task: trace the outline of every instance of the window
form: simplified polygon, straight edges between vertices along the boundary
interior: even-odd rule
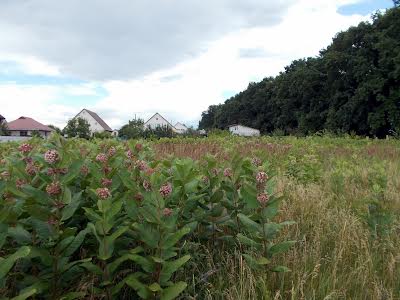
[[[20,136],[28,136],[28,132],[26,131],[20,131]]]

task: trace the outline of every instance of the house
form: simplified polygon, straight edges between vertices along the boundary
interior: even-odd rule
[[[96,113],[87,109],[84,109],[76,115],[73,119],[77,118],[81,118],[85,120],[89,123],[90,127],[91,134],[93,134],[97,132],[102,132],[106,131],[110,133],[114,132],[113,131],[100,116]]]
[[[238,124],[234,124],[229,126],[228,127],[230,132],[233,134],[241,136],[260,136],[260,131],[257,129]]]
[[[112,137],[118,137],[119,131],[115,129],[114,129],[111,134]]]
[[[174,126],[158,113],[156,113],[144,123],[144,128],[147,129],[147,128],[151,129],[155,129],[158,127],[167,127],[171,128],[175,133],[176,131],[176,130]]]
[[[183,134],[187,132],[188,130],[188,128],[183,124],[179,122],[177,122],[174,127],[175,127],[176,133],[181,134]]]
[[[7,123],[8,129],[10,132],[11,136],[31,136],[35,132],[39,133],[42,137],[48,137],[53,130],[53,129],[31,118],[22,116],[16,120]]]

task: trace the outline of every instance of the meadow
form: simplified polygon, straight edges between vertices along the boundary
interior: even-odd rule
[[[63,139],[54,135],[48,141],[32,140],[25,144],[0,144],[0,299],[278,299],[400,299],[400,141],[392,139],[380,140],[347,136],[343,137],[317,136],[301,138],[291,137],[244,138],[227,136],[213,136],[206,138],[178,138],[128,141]]]

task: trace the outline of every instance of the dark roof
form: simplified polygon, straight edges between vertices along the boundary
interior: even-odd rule
[[[0,113],[0,121],[2,120],[6,120],[5,119]]]
[[[9,130],[11,131],[26,130],[30,130],[45,131],[49,132],[53,131],[53,129],[31,118],[22,116],[16,120],[12,121],[7,124]]]
[[[81,112],[84,110],[86,110],[98,123],[102,126],[105,131],[111,131],[111,132],[113,131],[106,123],[102,118],[98,116],[98,114],[94,112],[87,109],[83,109]],[[78,116],[80,114],[79,112]]]

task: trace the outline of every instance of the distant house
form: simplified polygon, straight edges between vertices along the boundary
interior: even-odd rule
[[[114,129],[111,134],[113,137],[118,137],[119,131],[115,129]]]
[[[155,129],[158,127],[167,127],[171,128],[175,133],[176,131],[176,130],[174,126],[158,113],[156,113],[144,123],[144,128],[147,129],[147,128],[151,129]]]
[[[260,136],[260,131],[257,129],[238,124],[234,124],[229,126],[228,127],[230,132],[233,134],[241,136]]]
[[[187,132],[188,130],[188,128],[183,124],[179,122],[177,123],[176,123],[174,127],[175,127],[176,133],[183,134]]]
[[[77,118],[81,118],[85,120],[89,123],[90,127],[91,134],[93,134],[97,132],[102,132],[106,131],[110,133],[114,132],[113,131],[100,116],[96,113],[87,109],[84,109],[76,115],[73,119]]]
[[[39,133],[42,137],[48,137],[53,130],[53,129],[31,118],[22,116],[16,120],[7,123],[8,129],[10,132],[11,136],[31,136],[35,132]]]

